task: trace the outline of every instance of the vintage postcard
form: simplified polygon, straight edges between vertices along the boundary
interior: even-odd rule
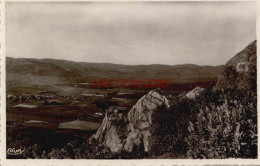
[[[259,155],[259,144],[257,76],[257,34],[259,19],[259,2],[255,1],[74,1],[1,1],[1,158],[0,165],[6,166],[21,165],[31,166],[46,165],[145,165],[149,166],[160,165],[256,164],[260,164]]]

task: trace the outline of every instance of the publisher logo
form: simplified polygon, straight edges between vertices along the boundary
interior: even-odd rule
[[[7,153],[7,154],[12,155],[17,155],[22,154],[25,150],[26,149],[21,150],[23,149],[8,148]]]

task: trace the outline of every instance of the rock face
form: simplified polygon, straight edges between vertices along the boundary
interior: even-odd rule
[[[219,77],[218,81],[214,88],[214,90],[218,90],[224,87],[228,89],[237,89],[241,90],[256,89],[256,41],[255,41],[250,44],[243,50],[226,63],[225,69],[223,74]]]
[[[185,97],[189,99],[193,99],[200,95],[200,94],[204,89],[205,88],[197,87],[195,88],[186,94]]]
[[[160,95],[158,92],[154,91],[150,91],[147,95],[142,97],[133,107],[129,112],[128,114],[128,118],[130,130],[127,137],[127,141],[124,147],[126,151],[131,152],[132,152],[133,149],[135,145],[140,146],[140,144],[143,144],[145,152],[149,152],[151,149],[151,140],[154,133],[154,127],[158,127],[159,126],[154,126],[154,122],[159,118],[161,121],[161,119],[158,114],[163,114],[163,111],[167,111],[167,108],[169,108],[169,104],[168,101],[165,96]]]
[[[104,118],[102,124],[99,128],[96,134],[93,135],[90,139],[90,143],[96,141],[100,144],[105,146],[113,152],[119,153],[123,150],[129,152],[133,152],[135,147],[143,147],[145,152],[150,152],[150,150],[156,148],[156,141],[161,141],[158,137],[158,128],[162,127],[167,128],[167,126],[163,125],[164,121],[161,120],[162,116],[166,116],[169,106],[168,100],[156,90],[152,90],[146,95],[141,98],[132,108],[128,113],[127,118],[122,114],[118,113],[118,111],[115,107],[108,109]]]
[[[119,110],[115,107],[110,107],[106,112],[105,116],[101,125],[98,129],[96,133],[89,139],[89,143],[91,144],[95,141],[97,141],[99,144],[104,145],[109,148],[112,152],[119,152],[122,150],[123,146],[123,141],[121,138],[125,133],[127,130],[127,120],[125,116],[121,113],[119,113]]]

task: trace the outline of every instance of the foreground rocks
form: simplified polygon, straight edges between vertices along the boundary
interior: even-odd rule
[[[204,89],[205,88],[197,87],[195,88],[189,92],[183,97],[185,97],[189,99],[194,99],[201,94],[201,93]]]
[[[143,144],[145,152],[149,152],[151,150],[151,146],[153,146],[151,143],[152,139],[152,137],[155,131],[153,130],[155,126],[155,121],[159,120],[163,120],[159,117],[165,110],[166,112],[169,107],[169,103],[165,96],[163,96],[157,92],[156,91],[152,91],[147,94],[147,95],[142,97],[133,107],[129,112],[128,115],[129,127],[130,131],[127,135],[127,141],[124,147],[125,151],[132,152],[134,146],[140,146],[140,144]]]
[[[91,144],[95,141],[99,143],[101,145],[103,145],[107,147],[113,152],[119,152],[122,150],[123,146],[123,140],[121,137],[125,135],[125,133],[127,130],[128,129],[126,116],[123,115],[123,113],[119,113],[119,110],[115,107],[110,107],[106,112],[105,116],[101,125],[98,129],[96,133],[89,139],[89,143]]]
[[[214,88],[215,91],[218,90],[225,88],[226,89],[241,90],[245,90],[256,89],[256,58],[257,60],[256,51],[256,41],[255,41],[250,44],[243,50],[240,52],[226,63],[225,69],[222,75],[219,76],[218,81]]]
[[[160,92],[156,90],[152,90],[146,95],[141,98],[132,108],[127,115],[120,113],[118,109],[114,107],[108,109],[102,123],[96,134],[91,137],[89,141],[90,143],[97,142],[100,146],[104,146],[110,149],[111,152],[120,153],[121,151],[132,152],[137,148],[143,148],[144,152],[150,153],[154,149],[159,148],[160,142],[162,140],[161,136],[163,136],[157,132],[167,130],[167,123],[165,123],[164,119],[169,117],[169,103],[165,96],[163,96]]]

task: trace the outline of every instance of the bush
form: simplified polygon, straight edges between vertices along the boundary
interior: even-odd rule
[[[188,133],[185,137],[186,148],[188,158],[193,158],[257,158],[257,120],[256,97],[256,92],[248,92],[246,93],[227,90],[226,91],[222,90],[222,92],[211,93],[211,97],[209,94],[204,94],[190,105],[197,103],[191,108],[190,112],[196,112],[196,118],[190,118],[187,129]]]

